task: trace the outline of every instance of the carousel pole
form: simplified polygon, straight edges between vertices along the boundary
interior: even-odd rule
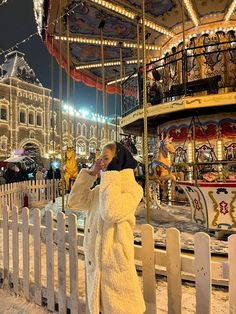
[[[140,27],[138,22],[137,24],[137,71],[139,71],[140,63]]]
[[[197,185],[197,174],[196,157],[196,127],[195,129],[196,125],[196,121],[194,115],[193,118],[193,128],[192,126],[193,130],[192,132],[193,136],[193,172],[195,184],[196,187]]]
[[[107,110],[108,96],[107,89],[107,85],[105,85],[105,110],[104,114],[105,120],[104,128],[105,132],[105,139],[107,143],[108,140],[108,131],[107,116]]]
[[[74,113],[73,120],[74,126],[73,131],[74,143],[73,147],[74,145],[75,152],[76,154],[76,83],[74,78],[73,81],[73,115]]]
[[[186,96],[187,92],[187,85],[186,87],[187,81],[187,60],[186,47],[186,43],[185,26],[185,13],[183,0],[181,0],[182,24],[182,32],[183,44],[182,61],[182,81],[184,88],[184,96]]]
[[[120,46],[120,80],[121,96],[121,113],[123,109],[122,106],[122,87],[123,71],[123,60],[122,53],[122,49]]]
[[[62,212],[65,212],[64,207],[64,191],[65,193],[64,185],[65,181],[64,176],[64,161],[63,142],[63,132],[62,127],[63,123],[62,104],[62,42],[61,38],[62,32],[62,26],[61,17],[59,20],[59,35],[60,39],[59,44],[59,95],[60,115],[60,138],[61,144],[60,142],[61,148],[61,183],[62,203]],[[61,0],[60,0],[59,5],[59,9],[60,15],[62,10],[61,4]]]
[[[99,130],[98,115],[98,85],[97,87],[98,83],[98,79],[97,77],[96,84],[96,147],[98,151],[99,147]]]
[[[71,132],[70,115],[70,105],[69,107],[70,99],[70,54],[69,37],[69,15],[67,15],[67,102],[68,110],[67,114],[68,128],[68,137],[67,146],[70,147],[71,143]]]
[[[105,117],[106,107],[106,92],[105,79],[105,75],[104,58],[104,54],[103,37],[103,29],[105,25],[105,21],[103,20],[102,20],[99,25],[101,41],[101,54],[102,72],[102,84],[103,102],[103,114]],[[105,129],[105,141],[107,141],[107,124],[105,120],[104,131]]]
[[[147,114],[147,100],[146,79],[146,51],[145,30],[145,0],[142,0],[142,38],[143,44],[142,42],[143,52],[143,98],[144,118],[144,137],[145,167],[145,179],[146,199],[147,219],[147,223],[150,224],[150,205],[149,184],[148,163],[148,135]]]
[[[53,54],[51,54],[51,94],[52,112],[52,134],[53,152],[53,158],[54,160],[55,152],[55,127],[54,114],[55,110],[54,93],[54,67]],[[53,170],[53,203],[55,203],[55,174]],[[53,43],[54,45],[53,36],[52,38],[52,51],[53,49]]]
[[[117,75],[116,73],[115,82],[115,96],[114,94],[115,98],[115,139],[117,143],[118,140],[118,122],[117,107]]]

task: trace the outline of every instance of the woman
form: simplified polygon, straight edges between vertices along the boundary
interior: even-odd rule
[[[135,222],[135,218],[134,213],[142,197],[143,192],[141,187],[136,183],[133,170],[137,164],[129,151],[122,144],[113,142],[106,145],[103,150],[101,159],[96,162],[92,170],[82,169],[77,178],[68,199],[68,208],[72,210],[88,210],[86,222],[84,243],[87,286],[87,297],[90,314],[97,314],[100,312],[104,314],[142,314],[145,310],[145,306],[134,263],[133,229]],[[91,190],[90,188],[93,184],[101,169],[101,183]]]

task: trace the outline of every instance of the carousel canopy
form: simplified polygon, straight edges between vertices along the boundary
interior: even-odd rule
[[[142,59],[142,15],[141,0],[88,0],[84,1],[66,0],[34,0],[35,14],[38,25],[38,30],[50,53],[54,55],[66,70],[68,59],[70,64],[70,74],[75,80],[83,82],[89,86],[96,86],[101,89],[102,68],[101,63],[101,42],[103,42],[104,50],[104,58],[105,78],[108,92],[114,92],[114,81],[120,78],[121,66],[122,62],[122,77],[125,78],[137,70],[137,60],[139,52]],[[147,63],[158,59],[182,41],[183,35],[183,20],[186,38],[186,45],[194,37],[221,32],[227,32],[236,29],[236,15],[234,11],[236,4],[236,0],[213,0],[209,1],[201,0],[145,0],[145,31]],[[68,40],[69,42],[69,59],[68,56]],[[59,50],[61,41],[61,56]],[[61,30],[59,21],[61,18]]]

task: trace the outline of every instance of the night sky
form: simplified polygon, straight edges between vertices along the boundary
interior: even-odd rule
[[[33,0],[9,0],[0,7],[0,49],[4,51],[26,38],[37,31],[37,28],[33,10]],[[25,53],[25,59],[29,65],[34,71],[39,80],[45,88],[51,88],[51,57],[39,36],[37,34],[28,41],[18,46],[18,51]],[[92,112],[95,112],[96,108],[95,104],[96,98],[95,88],[88,87],[82,83],[76,83],[76,91],[77,109],[82,108],[86,109]],[[59,68],[54,58],[55,72],[55,83],[54,85],[55,97],[59,97],[59,92],[58,94],[59,86],[58,80],[59,74]],[[108,95],[108,115],[114,115],[114,95]],[[66,83],[67,78],[65,72],[63,70],[63,98],[65,102],[67,98],[66,90],[67,92]],[[99,110],[102,115],[102,93],[99,92]],[[5,61],[4,53],[0,57],[0,65]],[[117,101],[121,101],[119,97]]]

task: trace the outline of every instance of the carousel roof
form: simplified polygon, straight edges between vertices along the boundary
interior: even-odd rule
[[[105,79],[108,85],[108,92],[114,92],[114,86],[108,84],[119,77],[121,56],[122,54],[123,75],[127,76],[134,72],[137,68],[137,34],[142,32],[142,19],[141,0],[85,0],[80,1],[70,0],[34,0],[35,14],[38,25],[39,31],[49,51],[59,60],[59,38],[60,33],[58,20],[62,17],[61,37],[62,45],[61,65],[67,69],[67,39],[69,38],[70,63],[71,75],[74,79],[81,81],[90,86],[97,86],[101,89],[101,27],[103,36],[105,71]],[[145,24],[147,56],[148,62],[159,58],[174,45],[182,40],[182,15],[181,0],[145,0]],[[236,4],[236,0],[183,0],[186,37],[188,39],[199,34],[236,29],[236,15],[234,11]],[[69,32],[67,32],[67,15],[69,20]]]

